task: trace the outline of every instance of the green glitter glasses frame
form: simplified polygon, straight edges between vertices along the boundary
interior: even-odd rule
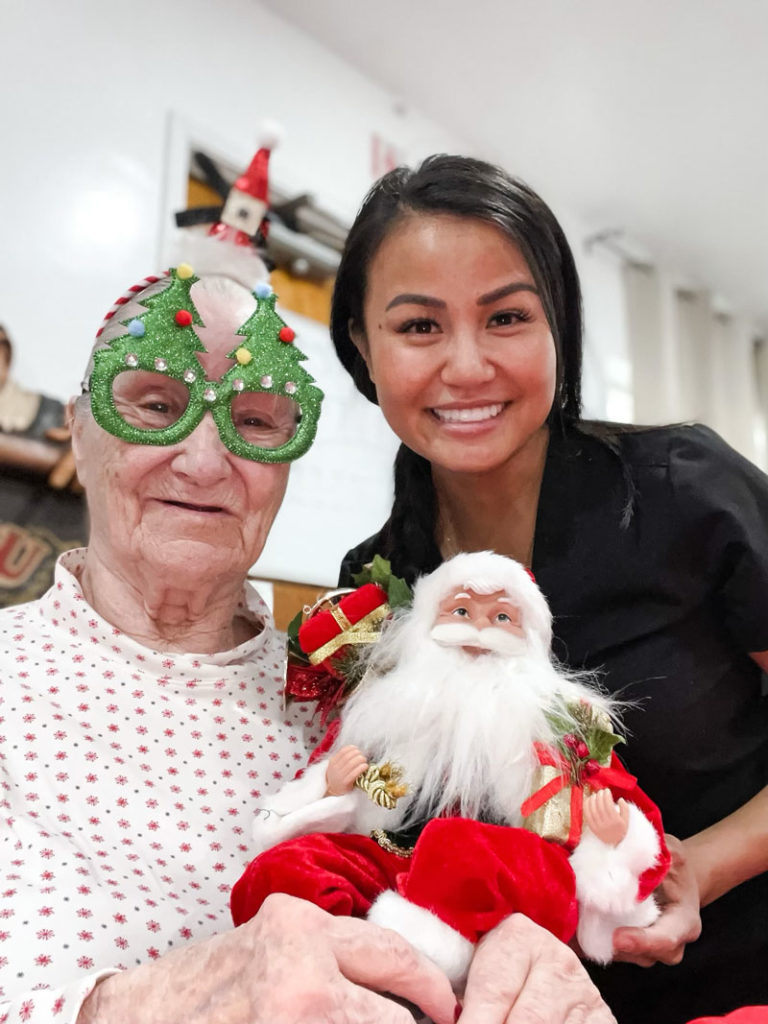
[[[189,293],[197,279],[191,268],[183,264],[171,271],[169,287],[139,302],[148,311],[122,323],[129,330],[94,352],[93,368],[86,390],[90,392],[92,413],[101,427],[124,441],[137,444],[172,445],[186,438],[210,410],[224,445],[237,456],[261,462],[276,463],[292,461],[305,453],[314,441],[323,394],[300,363],[306,358],[293,343],[294,333],[275,311],[276,296],[266,283],[255,289],[256,310],[236,333],[245,340],[227,356],[235,363],[218,381],[208,380],[196,353],[205,351],[193,327],[204,326]]]

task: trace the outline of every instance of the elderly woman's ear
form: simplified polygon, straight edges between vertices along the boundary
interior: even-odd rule
[[[82,456],[82,433],[84,426],[84,422],[87,412],[77,403],[81,400],[73,397],[67,403],[65,411],[65,424],[71,435],[71,447],[78,479],[84,489],[86,485],[86,461]]]

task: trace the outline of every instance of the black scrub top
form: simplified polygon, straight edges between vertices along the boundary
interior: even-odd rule
[[[641,429],[598,425],[599,434],[574,430],[551,436],[537,514],[532,570],[554,613],[554,654],[569,667],[597,670],[607,691],[630,703],[622,717],[629,740],[621,759],[662,811],[666,830],[683,839],[731,813],[768,784],[768,705],[762,673],[748,652],[768,650],[768,478],[707,428],[697,425]],[[682,965],[645,969],[620,963],[591,971],[620,1024],[682,1024],[695,1016],[724,1013],[740,1005],[768,1002],[768,873],[740,886],[703,911],[703,938],[688,946]],[[350,585],[352,573],[377,553],[390,558],[396,551],[396,540],[388,526],[347,554],[342,565],[340,585]]]

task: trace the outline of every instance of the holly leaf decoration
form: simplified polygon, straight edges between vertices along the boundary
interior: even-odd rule
[[[387,588],[389,606],[393,611],[397,608],[402,607],[408,607],[412,603],[413,597],[411,589],[407,583],[401,578],[395,576],[391,576],[389,584]]]
[[[569,703],[565,708],[549,711],[547,718],[554,732],[558,748],[571,767],[575,781],[580,779],[582,770],[589,760],[605,767],[609,764],[613,748],[616,744],[624,742],[623,738],[612,731],[610,719],[606,713],[585,701]]]
[[[626,742],[621,736],[617,735],[612,732],[601,729],[593,729],[586,738],[586,741],[593,759],[602,765],[607,764],[610,760],[613,749],[617,744]]]
[[[286,629],[288,653],[303,661],[308,663],[308,658],[299,645],[298,636],[298,632],[303,620],[303,610],[300,610],[289,623]]]
[[[412,590],[405,580],[392,574],[390,561],[376,554],[371,562],[366,564],[361,571],[353,576],[353,580],[356,586],[360,587],[368,583],[374,583],[382,587],[387,593],[389,606],[393,612],[397,608],[410,606],[413,599]]]

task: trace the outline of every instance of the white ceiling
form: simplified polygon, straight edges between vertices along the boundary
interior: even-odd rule
[[[476,155],[487,156],[528,181],[557,209],[569,210],[593,230],[621,228],[663,262],[689,275],[691,285],[707,285],[737,308],[768,326],[768,2],[762,0],[405,0],[261,0],[267,8],[303,30],[411,106],[469,141]]]

